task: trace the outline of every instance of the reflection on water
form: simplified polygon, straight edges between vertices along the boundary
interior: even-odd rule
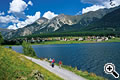
[[[80,69],[83,70],[87,70],[87,71],[96,73],[98,75],[103,76],[110,79],[111,80],[117,80],[115,79],[114,79],[112,75],[108,75],[104,73],[104,64],[108,63],[112,63],[111,62],[115,64],[116,65],[116,69],[119,74],[120,72],[120,43],[89,43],[85,44],[86,43],[82,44],[67,44],[51,45],[34,45],[32,46],[34,49],[38,57],[51,58],[55,58],[56,61],[62,60],[63,62],[63,64],[73,66],[73,67],[77,66],[79,70]],[[16,51],[22,53],[22,47],[20,46],[14,46],[11,48]]]

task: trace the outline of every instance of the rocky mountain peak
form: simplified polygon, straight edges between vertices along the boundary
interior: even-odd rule
[[[72,16],[61,14],[51,19],[49,19],[49,20],[43,17],[39,19],[35,22],[32,24],[20,29],[7,33],[7,35],[3,35],[7,38],[9,38],[23,36],[34,34],[44,33],[57,32],[71,30],[79,30],[81,28],[88,26],[90,24],[95,22],[99,20],[107,14],[117,9],[115,8],[111,9],[103,9],[96,11],[87,13],[83,15]]]
[[[36,21],[39,25],[43,23],[48,21],[48,19],[44,17],[42,17]]]

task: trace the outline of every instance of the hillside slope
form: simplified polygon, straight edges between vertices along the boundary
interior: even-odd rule
[[[37,77],[42,79],[40,80],[43,80],[44,77],[44,80],[62,80],[62,79],[52,73],[48,71],[42,67],[28,60],[24,57],[23,56],[23,55],[16,53],[16,52],[9,49],[6,49],[2,47],[0,47],[0,80],[35,80],[35,78],[39,73],[40,77]]]
[[[110,13],[109,13],[103,17],[103,18],[96,22],[91,24],[87,27],[86,26],[86,30],[102,30],[115,31],[119,31],[120,29],[120,9],[118,9],[114,11]]]
[[[85,14],[76,16],[78,21],[78,23],[77,24],[69,25],[66,24],[59,28],[56,32],[60,32],[73,31],[81,31],[81,30],[86,28],[86,26],[90,26],[89,25],[98,21],[102,18],[107,14],[115,10],[120,8],[120,6],[117,7],[108,9],[101,9],[96,11],[92,11]],[[82,17],[79,17],[80,16]]]
[[[0,28],[0,32],[4,35],[12,31],[14,31],[9,29]]]

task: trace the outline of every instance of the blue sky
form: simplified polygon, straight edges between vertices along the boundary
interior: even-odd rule
[[[15,29],[22,28],[27,25],[30,24],[31,24],[35,21],[41,17],[46,17],[44,18],[52,19],[54,17],[58,16],[59,14],[72,15],[80,15],[86,13],[90,11],[95,11],[99,9],[108,8],[114,7],[119,5],[120,4],[120,0],[114,0],[113,3],[117,5],[112,6],[108,5],[110,4],[109,0],[0,0],[0,27],[2,28]]]
[[[42,15],[46,12],[49,11],[51,11],[57,14],[59,14],[63,13],[69,15],[74,15],[78,12],[82,10],[82,8],[84,8],[92,5],[90,4],[85,4],[83,3],[79,0],[31,0],[33,4],[33,6],[29,6],[29,10],[26,10],[25,13],[28,14],[32,15],[35,14],[36,11],[40,11]],[[0,0],[0,11],[3,12],[3,10],[6,14],[9,9],[10,3],[11,1],[12,3],[12,0]],[[24,0],[26,3],[30,1],[28,0]]]

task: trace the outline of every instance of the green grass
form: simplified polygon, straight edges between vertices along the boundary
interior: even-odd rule
[[[31,45],[42,45],[55,44],[69,44],[82,43],[97,43],[94,41],[45,41],[47,42],[35,43]]]
[[[18,53],[17,53],[14,51],[10,49],[6,49],[6,48],[0,46],[0,80],[24,80],[21,78],[24,78],[26,80],[34,80],[34,78],[35,77],[31,76],[31,73],[35,70],[37,70],[44,76],[44,80],[64,80],[62,79],[56,75],[52,73],[40,66],[34,63],[27,59],[22,55]]]
[[[96,42],[95,39],[93,42],[92,40],[86,41],[48,41],[37,43],[32,43],[32,45],[43,45],[56,44],[70,44],[83,43],[105,43],[116,42],[120,42],[120,38],[113,38],[115,39],[110,39],[107,41]],[[18,45],[3,45],[6,46],[20,46]],[[69,38],[69,37],[68,36],[68,38]]]
[[[0,46],[0,80],[20,80],[17,78],[26,78],[28,80],[34,80],[34,78],[35,77],[31,76],[31,74],[34,70],[38,70],[39,71],[44,75],[44,79],[47,80],[64,80],[62,79],[56,75],[52,73],[40,66],[34,63],[27,59],[22,55],[10,49],[7,49]],[[89,80],[106,80],[106,79],[95,75],[94,73],[89,73],[86,71],[84,71],[84,72],[68,66],[62,65],[62,67],[75,73],[76,74],[81,76]]]
[[[32,45],[43,45],[56,44],[70,44],[83,43],[97,43],[94,41],[47,41],[43,42],[37,43],[32,43]],[[20,46],[18,45],[3,45],[6,46]]]
[[[102,41],[105,42],[120,42],[120,38],[113,38],[115,39],[110,39],[107,41]]]
[[[62,67],[68,70],[73,72],[78,75],[83,77],[89,80],[109,80],[102,77],[98,76],[97,75],[93,73],[89,73],[86,71],[77,70],[77,68],[73,68],[70,66],[62,65]]]
[[[55,44],[70,44],[83,43],[105,43],[109,42],[107,43],[112,42],[120,42],[120,38],[116,38],[114,39],[110,39],[107,41],[103,41],[99,42],[88,40],[90,41],[49,41],[38,43],[34,43],[31,45],[42,45]]]

